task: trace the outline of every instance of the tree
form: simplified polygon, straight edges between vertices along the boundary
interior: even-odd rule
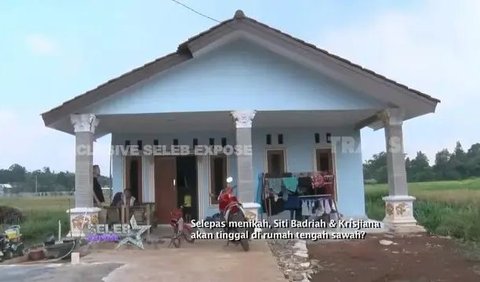
[[[420,151],[419,151],[414,159],[410,161],[407,167],[407,176],[409,181],[416,182],[428,181],[434,179],[433,169],[430,166],[429,161],[426,155]]]
[[[457,141],[454,151],[449,160],[449,172],[450,176],[447,178],[460,179],[464,178],[468,176],[467,160],[467,156],[462,147],[461,143]]]
[[[14,164],[10,166],[9,170],[11,174],[9,183],[10,182],[24,182],[26,177],[26,168],[18,164]]]
[[[448,171],[450,167],[450,165],[449,161],[451,157],[451,155],[448,150],[449,149],[444,149],[442,150],[436,154],[435,159],[434,171],[437,179],[443,180],[448,178]]]
[[[467,172],[469,176],[476,176],[476,177],[480,176],[480,143],[475,143],[477,144],[473,144],[467,152],[466,157],[467,161],[466,159]]]
[[[380,152],[382,153],[376,154],[369,160],[364,164],[364,175],[365,179],[374,179],[379,183],[385,183],[388,181],[387,168],[387,162],[386,153],[384,152]]]

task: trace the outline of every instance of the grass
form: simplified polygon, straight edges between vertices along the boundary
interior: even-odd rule
[[[430,232],[439,235],[449,236],[469,242],[480,242],[480,178],[457,181],[446,181],[415,183],[409,183],[409,193],[418,199],[414,204],[414,213],[419,223],[425,227]],[[384,216],[384,204],[382,197],[388,195],[388,189],[386,184],[366,185],[366,201],[367,213],[370,218],[381,220]]]
[[[480,244],[480,178],[457,181],[443,181],[416,183],[409,183],[409,192],[418,199],[414,204],[414,212],[417,219],[429,232],[439,235],[451,236],[470,243]],[[67,209],[73,204],[73,199],[66,197],[19,197],[17,198],[0,198],[0,205],[17,207],[25,214],[26,220],[21,225],[22,231],[28,243],[35,243],[42,242],[48,234],[57,234],[58,226],[58,220],[61,220],[64,236],[69,229]],[[375,185],[366,185],[366,203],[367,213],[370,218],[382,220],[385,214],[383,196],[388,195],[388,188],[386,184],[377,184]]]
[[[28,245],[43,242],[50,233],[57,236],[58,230],[58,221],[61,220],[62,231],[62,235],[66,235],[68,233],[69,225],[68,215],[66,211],[73,203],[73,199],[68,197],[9,197],[7,198],[0,198],[0,206],[9,206],[19,208],[26,218],[24,222],[21,223],[21,231],[27,244]]]

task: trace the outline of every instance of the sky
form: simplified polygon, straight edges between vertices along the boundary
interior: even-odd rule
[[[31,170],[40,169],[47,166],[56,171],[74,171],[74,137],[45,127],[40,115],[64,102],[132,69],[176,50],[178,44],[216,24],[213,20],[198,15],[170,0],[142,1],[48,1],[5,0],[0,2],[0,168],[7,168],[16,162]],[[435,113],[404,122],[405,152],[414,157],[417,151],[424,151],[432,162],[436,152],[444,148],[452,150],[458,140],[466,150],[474,143],[480,142],[480,86],[480,1],[399,1],[377,0],[368,1],[272,0],[257,0],[203,1],[183,0],[181,2],[219,21],[231,18],[237,9],[242,9],[246,15],[423,92],[442,100]],[[362,144],[363,158],[368,159],[374,154],[385,150],[384,132],[362,129]],[[110,137],[106,136],[96,141],[94,161],[106,172],[110,171],[109,149]]]

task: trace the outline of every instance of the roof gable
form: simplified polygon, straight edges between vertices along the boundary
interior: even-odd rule
[[[64,103],[60,106],[42,114],[45,125],[50,126],[60,119],[77,112],[86,107],[115,94],[155,75],[213,50],[217,47],[239,37],[244,37],[259,43],[271,51],[291,58],[314,68],[354,89],[362,91],[380,100],[391,102],[392,106],[406,108],[406,119],[435,111],[436,104],[441,101],[428,95],[396,82],[319,48],[245,16],[242,12],[237,11],[234,18],[225,21],[195,36],[180,44],[176,52],[160,58],[97,87]]]

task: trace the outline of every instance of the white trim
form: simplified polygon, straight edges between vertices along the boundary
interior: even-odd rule
[[[206,171],[209,171],[209,156],[197,156],[196,161],[197,159],[197,189],[198,197],[197,195],[198,207],[198,215],[199,219],[205,218],[207,209],[205,204],[205,195],[209,196],[207,190],[209,190],[208,185],[209,183]],[[207,187],[203,184],[207,181]],[[207,177],[207,179],[204,178]]]
[[[265,148],[264,167],[264,171],[268,173],[269,173],[268,168],[268,151],[274,151],[281,150],[283,151],[284,163],[284,172],[288,172],[288,168],[287,159],[288,161],[287,154],[287,147],[282,145],[266,145]]]
[[[236,128],[251,128],[253,119],[257,111],[253,110],[244,110],[242,111],[232,111],[231,114],[235,122]]]
[[[95,133],[95,130],[99,123],[99,119],[93,114],[74,114],[70,115],[70,120],[74,128],[74,133],[80,132],[84,132]]]
[[[101,211],[101,209],[97,207],[78,207],[74,208],[66,210],[66,213],[95,213]]]

